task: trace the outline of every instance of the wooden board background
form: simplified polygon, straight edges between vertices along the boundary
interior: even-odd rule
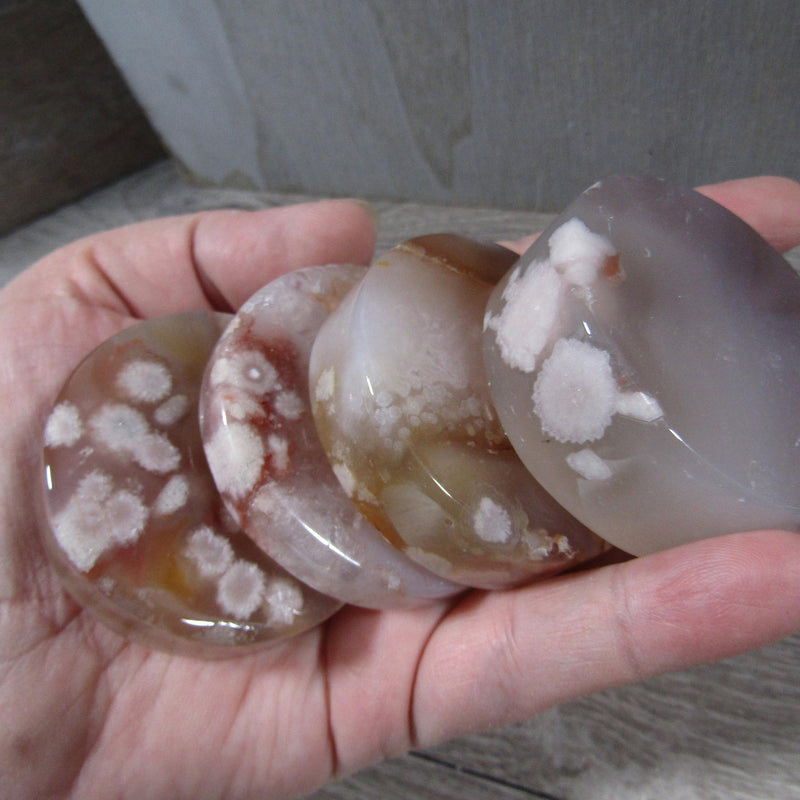
[[[800,4],[794,0],[591,0],[199,0],[139,0],[134,4],[79,0],[172,152],[199,178],[229,185],[250,185],[265,189],[555,211],[597,179],[618,172],[648,173],[691,186],[754,173],[800,174]]]
[[[6,231],[96,189],[163,156],[163,148],[103,46],[74,0],[0,0],[0,232]]]

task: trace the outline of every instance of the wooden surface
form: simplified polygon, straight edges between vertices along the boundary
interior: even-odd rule
[[[550,710],[524,724],[488,734],[459,739],[436,748],[396,759],[330,784],[310,796],[308,800],[456,800],[544,798],[563,800],[800,800],[800,635],[746,656],[650,680],[631,687],[600,693]],[[191,188],[181,182],[172,166],[162,163],[0,240],[0,280],[4,281],[51,249],[80,235],[144,218],[221,206],[252,208],[299,199],[285,196]],[[518,236],[541,228],[548,218],[521,212],[439,207],[414,204],[379,203],[382,214],[381,249],[418,232],[448,230],[485,238]]]
[[[161,145],[93,30],[73,0],[8,0],[0,3],[0,232],[9,230],[163,156]]]
[[[692,185],[743,175],[772,172],[800,177],[800,49],[800,3],[792,0],[657,0],[642,4],[623,0],[338,0],[192,0],[139,0],[134,4],[79,0],[172,152],[202,179],[294,191],[417,199],[444,203],[557,210],[594,180],[618,172],[645,172]]]

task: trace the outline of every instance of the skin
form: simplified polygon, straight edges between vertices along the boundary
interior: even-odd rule
[[[49,255],[0,292],[0,400],[6,416],[0,431],[0,707],[0,796],[20,798],[273,798],[303,795],[333,777],[415,747],[529,718],[547,707],[588,693],[747,651],[800,630],[800,537],[789,532],[759,531],[702,541],[639,559],[610,563],[509,592],[470,592],[458,599],[408,612],[377,612],[347,607],[323,626],[256,654],[212,663],[154,651],[111,633],[65,595],[41,548],[30,497],[38,485],[39,432],[59,388],[79,360],[103,340],[140,318],[198,308],[235,309],[257,288],[284,271],[316,263],[369,262],[375,241],[368,211],[344,200],[256,212],[220,211],[147,222],[83,239]],[[766,177],[704,187],[702,191],[739,214],[782,250],[800,244],[800,184],[785,179]]]

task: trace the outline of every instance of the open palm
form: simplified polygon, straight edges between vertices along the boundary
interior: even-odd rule
[[[800,629],[800,536],[776,531],[728,535],[640,559],[582,571],[511,592],[477,592],[413,611],[377,612],[347,607],[322,626],[253,655],[210,662],[153,651],[111,633],[68,598],[46,560],[37,532],[40,430],[58,389],[79,360],[105,339],[138,319],[197,308],[236,309],[254,290],[284,271],[313,264],[369,262],[375,238],[367,212],[356,203],[332,201],[258,212],[221,211],[148,222],[81,240],[48,256],[0,292],[0,397],[5,417],[0,432],[0,605],[0,797],[263,798],[302,795],[330,778],[390,755],[456,735],[523,719],[551,705],[599,689],[747,650]],[[800,244],[800,185],[766,177],[704,189],[756,227],[779,248]]]

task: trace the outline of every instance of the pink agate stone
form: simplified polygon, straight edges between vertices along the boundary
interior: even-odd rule
[[[339,265],[304,269],[283,276],[264,287],[243,306],[220,340],[208,367],[201,402],[201,425],[207,458],[215,480],[231,514],[258,546],[307,584],[347,602],[371,608],[400,608],[451,595],[463,589],[416,565],[391,546],[360,512],[343,491],[320,444],[309,405],[308,384],[309,353],[320,326],[364,273],[363,267]]]
[[[223,506],[205,462],[197,418],[198,394],[206,361],[230,316],[200,312],[158,318],[135,325],[102,344],[80,364],[61,391],[44,431],[46,545],[71,594],[118,631],[143,638],[148,644],[209,657],[227,654],[305,631],[334,613],[342,604],[305,586],[280,567],[243,534]]]
[[[488,246],[458,236],[438,234],[411,240],[378,257],[359,284],[327,319],[315,340],[310,367],[312,406],[320,438],[342,487],[389,541],[415,561],[448,580],[486,589],[505,588],[547,576],[599,554],[607,545],[566,512],[533,479],[510,446],[492,405],[483,364],[481,342],[483,315],[492,287],[514,262],[517,255],[496,245]]]

